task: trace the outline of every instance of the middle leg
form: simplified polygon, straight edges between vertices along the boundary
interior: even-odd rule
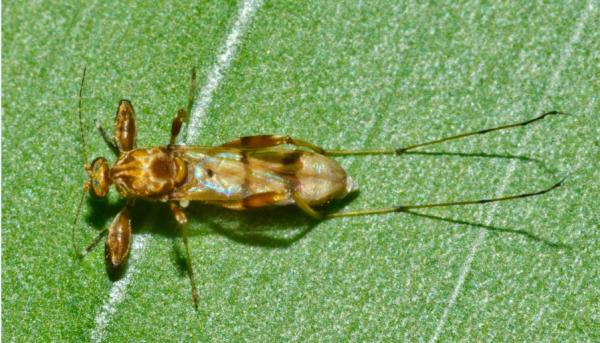
[[[194,67],[192,70],[191,81],[190,92],[188,96],[188,101],[187,110],[182,109],[178,110],[176,117],[173,119],[171,129],[171,136],[170,140],[169,145],[173,145],[176,144],[176,139],[179,134],[181,130],[182,124],[187,121],[192,108],[196,87],[196,72]]]
[[[171,209],[176,220],[180,225],[182,240],[183,240],[186,256],[186,263],[188,275],[190,279],[192,290],[192,295],[193,305],[196,310],[198,309],[198,293],[195,281],[191,258],[189,250],[188,238],[187,227],[187,218],[183,210],[180,205],[175,202],[171,202],[170,205]]]

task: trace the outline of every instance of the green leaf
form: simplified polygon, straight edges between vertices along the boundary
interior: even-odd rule
[[[83,66],[88,67],[82,103],[89,157],[113,155],[93,126],[98,122],[110,131],[119,99],[130,99],[136,109],[139,147],[167,144],[170,124],[178,109],[186,106],[191,67],[198,67],[198,90],[204,88],[243,3],[224,2],[180,3],[94,3],[66,2],[4,3],[2,14],[3,129],[2,150],[2,338],[8,341],[85,341],[94,338],[109,341],[305,341],[494,340],[598,340],[600,316],[600,214],[600,126],[598,54],[600,47],[599,11],[594,1],[550,4],[449,2],[440,4],[404,4],[387,0],[373,2],[335,1],[269,1],[259,8],[240,37],[240,46],[213,93],[196,144],[215,145],[245,134],[286,133],[326,148],[400,147],[463,132],[530,119],[550,109],[572,112],[573,116],[551,117],[527,127],[431,146],[400,157],[378,156],[337,158],[361,187],[359,197],[329,207],[335,210],[482,198],[539,190],[570,174],[563,187],[539,197],[495,204],[423,210],[420,215],[400,214],[339,219],[316,223],[294,208],[242,213],[194,205],[188,212],[191,250],[200,298],[198,313],[193,310],[182,245],[176,227],[165,204],[138,202],[134,211],[134,241],[138,241],[125,274],[112,280],[107,274],[101,245],[80,262],[71,255],[71,228],[84,179],[76,100]],[[114,192],[108,202],[87,200],[76,233],[76,244],[83,246],[116,215],[123,203]]]

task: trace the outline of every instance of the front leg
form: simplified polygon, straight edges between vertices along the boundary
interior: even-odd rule
[[[176,221],[180,224],[182,239],[184,244],[186,255],[186,262],[188,275],[190,279],[192,290],[192,294],[193,306],[197,311],[198,305],[198,292],[196,286],[188,243],[188,238],[186,222],[187,224],[187,218],[182,208],[179,204],[175,202],[171,202],[170,206]]]
[[[117,270],[126,262],[130,248],[131,242],[131,220],[129,208],[127,204],[119,213],[115,218],[109,227],[105,250],[106,254],[106,260],[110,269]]]
[[[113,136],[112,140],[106,131],[100,124],[97,124],[97,127],[102,137],[105,142],[111,149],[115,154],[118,158],[119,154],[119,149],[117,145],[116,141],[114,137]]]

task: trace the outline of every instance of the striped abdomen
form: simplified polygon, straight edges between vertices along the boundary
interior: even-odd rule
[[[187,162],[187,181],[169,197],[174,200],[196,200],[220,206],[237,209],[260,207],[274,205],[286,205],[294,203],[293,195],[299,196],[310,205],[323,205],[336,198],[341,198],[355,189],[354,184],[338,163],[322,155],[307,151],[278,149],[243,150],[232,148],[217,148],[210,150],[195,150],[189,147],[178,155]]]

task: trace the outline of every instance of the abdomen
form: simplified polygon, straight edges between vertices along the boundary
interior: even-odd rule
[[[296,175],[297,180],[296,191],[309,205],[317,206],[326,204],[332,200],[342,198],[351,192],[355,191],[357,187],[341,166],[335,161],[322,155],[314,153],[305,153],[301,159],[301,166]]]
[[[248,203],[258,204],[254,207],[289,205],[294,203],[293,194],[295,193],[305,200],[309,205],[316,206],[325,204],[335,198],[342,198],[355,189],[351,180],[337,162],[326,157],[312,152],[295,150],[273,149],[247,150],[221,149],[210,152],[187,154],[185,158],[188,164],[188,180],[179,190],[173,193],[172,200],[196,200],[215,205],[236,209],[249,208]]]

